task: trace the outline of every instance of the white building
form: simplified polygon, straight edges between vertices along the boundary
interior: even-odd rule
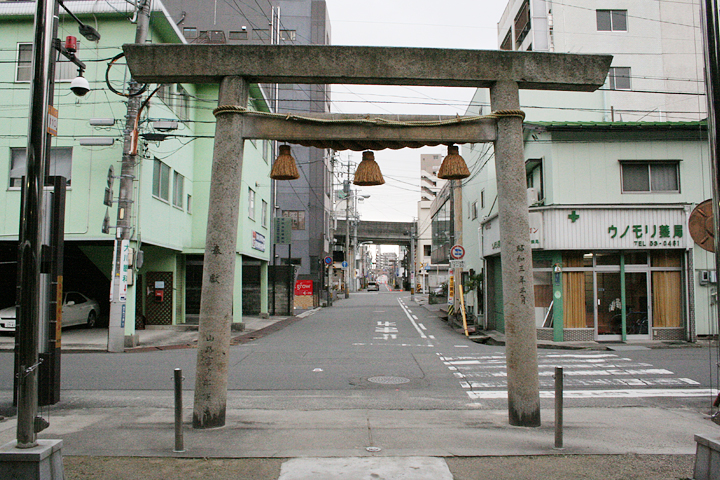
[[[510,0],[498,24],[498,41],[501,49],[578,53],[601,53],[614,55],[607,83],[598,95],[570,94],[563,92],[525,92],[523,104],[526,109],[534,105],[543,109],[542,120],[639,121],[696,121],[706,117],[706,105],[704,99],[704,62],[699,0],[676,2],[649,0],[618,0],[611,3],[599,0],[575,0],[569,3],[546,0]],[[582,113],[593,118],[577,118]],[[591,100],[587,102],[576,103],[582,98]]]
[[[432,244],[432,215],[431,206],[438,193],[445,184],[446,180],[439,179],[437,175],[444,156],[440,154],[421,154],[420,189],[420,200],[418,204],[416,263],[418,270],[416,278],[421,291],[426,291],[431,287],[437,286],[447,280],[447,263],[441,267],[431,262]],[[444,275],[438,275],[441,269]]]
[[[693,339],[713,332],[711,301],[716,286],[704,281],[713,265],[712,256],[694,244],[688,233],[688,217],[694,206],[711,196],[705,118],[702,47],[698,0],[682,4],[650,0],[620,1],[608,6],[607,2],[579,0],[568,4],[530,0],[510,0],[498,26],[499,44],[505,49],[582,53],[605,53],[615,55],[606,85],[595,93],[520,91],[521,108],[525,111],[525,157],[534,265],[534,294],[539,338],[554,340]],[[496,178],[492,146],[467,145],[462,152],[473,175],[463,182],[463,239],[467,268],[484,271],[484,328],[504,330]],[[479,89],[467,114],[488,113],[488,91]]]

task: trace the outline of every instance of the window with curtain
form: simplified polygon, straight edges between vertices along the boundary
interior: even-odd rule
[[[663,192],[680,193],[679,172],[679,161],[620,161],[621,169],[622,189],[623,193],[650,192]]]
[[[62,176],[66,178],[68,188],[71,184],[72,172],[72,147],[52,147],[50,155],[49,175]],[[17,188],[21,187],[21,179],[26,173],[26,165],[27,159],[26,152],[26,148],[11,148],[9,183],[9,187],[13,188]]]
[[[594,321],[591,313],[589,320],[586,311],[586,273],[590,273],[590,279],[592,283],[592,273],[580,271],[563,271],[563,324],[564,328],[580,328],[593,327]],[[584,267],[583,253],[568,252],[563,255],[563,269]]]
[[[174,172],[174,186],[173,201],[173,205],[181,209],[183,208],[184,192],[184,177],[180,174],[178,172]]]
[[[17,53],[17,61],[15,82],[30,82],[32,73],[32,43],[19,43]],[[56,61],[55,66],[55,82],[64,82],[71,81],[78,76],[78,69],[76,65],[61,55]],[[78,51],[80,48],[80,40],[77,44]],[[65,42],[61,42],[63,46]]]
[[[154,159],[153,172],[152,195],[157,198],[169,202],[170,200],[170,167],[158,159]]]
[[[653,312],[653,327],[668,328],[672,327],[679,328],[683,326],[683,305],[682,270],[682,252],[665,251],[663,252],[653,252],[651,256],[652,278]],[[659,268],[668,269],[668,271],[660,271]]]

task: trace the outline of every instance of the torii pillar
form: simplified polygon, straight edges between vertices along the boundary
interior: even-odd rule
[[[532,268],[532,256],[529,231],[529,214],[527,204],[527,189],[524,158],[522,117],[504,116],[497,120],[497,138],[495,142],[495,151],[500,231],[503,296],[503,312],[505,323],[509,424],[517,426],[537,427],[541,425],[536,333],[534,318],[534,286]],[[507,80],[495,83],[490,89],[492,111],[506,111],[519,110],[519,90],[516,82]]]
[[[504,115],[477,124],[461,122],[417,128],[399,128],[396,123],[414,119],[388,116],[389,123],[335,123],[327,120],[353,119],[366,120],[367,116],[307,114],[321,121],[315,124],[275,118],[250,117],[225,110],[218,114],[213,165],[200,316],[200,337],[193,425],[198,428],[218,427],[225,424],[230,326],[232,319],[233,270],[237,231],[237,207],[239,203],[243,144],[249,138],[280,140],[291,143],[337,149],[375,148],[367,144],[391,148],[410,146],[494,142],[497,166],[504,310],[506,321],[509,424],[532,427],[540,426],[540,410],[532,266],[524,164],[522,120],[519,110],[519,89],[593,91],[603,85],[613,57],[606,55],[586,55],[525,52],[376,47],[245,45],[127,45],[123,46],[134,79],[150,83],[221,83],[219,106],[246,107],[248,83],[412,85],[490,88],[492,108]],[[433,116],[423,121],[451,120]]]

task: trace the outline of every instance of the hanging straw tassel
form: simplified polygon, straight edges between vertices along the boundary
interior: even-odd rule
[[[370,186],[381,185],[385,183],[378,164],[375,160],[373,151],[364,151],[362,155],[362,160],[355,172],[353,184],[360,186]]]
[[[457,180],[466,178],[470,176],[470,173],[465,161],[459,154],[459,148],[455,145],[448,145],[448,154],[443,161],[437,175],[439,179],[453,180]]]
[[[289,145],[281,145],[279,148],[279,154],[272,167],[270,178],[277,180],[291,180],[298,179],[300,176],[294,159],[291,154],[291,149]]]

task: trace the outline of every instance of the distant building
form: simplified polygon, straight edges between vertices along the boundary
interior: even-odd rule
[[[418,271],[416,283],[420,284],[421,289],[426,290],[430,287],[437,286],[447,280],[447,261],[441,267],[438,263],[432,264],[433,237],[431,207],[437,195],[446,183],[446,180],[439,179],[437,175],[444,156],[443,154],[420,154],[420,200],[418,204],[417,239],[416,255],[417,259],[416,264]]]
[[[316,45],[331,44],[331,28],[325,0],[275,0],[251,3],[219,1],[213,3],[184,0],[164,0],[165,4],[189,43]],[[326,291],[323,259],[332,253],[331,217],[333,212],[331,151],[293,145],[292,152],[301,175],[299,179],[292,181],[274,182],[273,200],[271,204],[272,216],[292,218],[292,245],[279,245],[272,247],[274,257],[271,263],[297,265],[299,273],[298,279],[313,280],[316,305],[319,300],[317,293]],[[330,110],[330,90],[328,85],[263,85],[274,111],[290,113],[324,113]],[[277,151],[275,147],[273,160]]]

